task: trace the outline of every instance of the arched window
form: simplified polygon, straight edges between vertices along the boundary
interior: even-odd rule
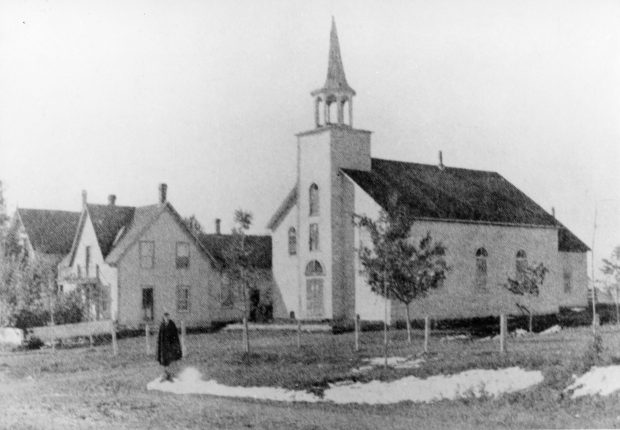
[[[309,250],[311,251],[315,251],[319,250],[319,231],[318,224],[314,223],[309,225]]]
[[[324,271],[322,266],[319,261],[315,260],[311,260],[307,265],[305,271],[305,275],[308,276],[324,276]]]
[[[294,227],[290,227],[288,231],[288,251],[289,255],[296,255],[297,239],[296,233],[296,229]]]
[[[525,251],[523,250],[519,250],[516,255],[516,273],[517,279],[518,281],[522,281],[525,275],[527,268],[527,256]]]
[[[309,189],[309,216],[315,216],[319,215],[319,190],[317,184],[313,183]]]
[[[487,261],[488,253],[485,248],[479,248],[476,252],[476,267],[475,282],[476,288],[483,290],[487,288],[487,280],[488,276],[487,269]]]

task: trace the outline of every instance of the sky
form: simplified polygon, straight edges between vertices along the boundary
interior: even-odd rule
[[[81,1],[3,0],[0,4],[0,175],[10,210],[19,207],[80,210],[81,190],[87,190],[90,203],[106,203],[108,194],[116,194],[118,205],[145,205],[157,202],[157,184],[167,182],[169,200],[182,215],[195,215],[207,231],[213,231],[214,218],[221,218],[223,230],[231,229],[234,209],[243,208],[254,213],[253,233],[267,233],[266,223],[295,182],[296,134],[314,127],[312,92],[325,81],[331,16],[335,16],[347,80],[357,93],[353,106],[355,126],[372,131],[373,157],[436,164],[439,149],[447,166],[497,171],[557,217],[591,247],[594,239],[595,262],[609,255],[620,239],[620,1],[536,0],[331,1],[267,0],[210,1],[206,0],[104,0]]]

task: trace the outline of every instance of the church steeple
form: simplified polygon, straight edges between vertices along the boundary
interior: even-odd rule
[[[332,16],[332,23],[330,37],[330,43],[327,75],[325,83],[323,87],[312,92],[311,94],[315,99],[315,122],[317,127],[333,124],[345,125],[344,112],[344,105],[348,105],[349,126],[352,126],[352,98],[356,93],[347,83],[341,56],[339,42],[334,18]],[[321,121],[321,105],[323,108],[323,121]],[[332,112],[334,103],[336,108],[336,112]],[[336,118],[332,118],[332,113],[335,113]]]

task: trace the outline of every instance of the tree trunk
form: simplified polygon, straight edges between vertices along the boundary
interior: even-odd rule
[[[408,343],[410,344],[412,343],[411,330],[411,324],[410,313],[409,304],[406,304],[406,321],[407,335]]]
[[[531,334],[533,331],[533,312],[528,309],[529,315],[529,333]]]
[[[616,286],[616,325],[620,325],[620,307],[618,304],[618,286]]]
[[[250,353],[250,349],[248,323],[247,316],[244,315],[243,320],[243,335],[244,339],[245,351],[248,355]]]
[[[384,367],[387,368],[388,364],[388,329],[388,321],[387,323],[388,315],[388,300],[387,293],[385,294],[384,309]]]

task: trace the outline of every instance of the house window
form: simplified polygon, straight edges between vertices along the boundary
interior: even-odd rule
[[[479,248],[476,252],[476,265],[475,284],[477,289],[481,290],[485,290],[487,286],[488,271],[487,268],[487,260],[488,254],[485,248]]]
[[[182,285],[177,287],[177,312],[190,312],[190,287]]]
[[[296,230],[294,227],[290,227],[288,231],[288,251],[289,255],[296,255],[297,239],[296,234]]]
[[[222,279],[222,283],[220,291],[220,303],[222,308],[232,308],[234,305],[234,294],[232,284],[228,276],[223,274]]]
[[[144,321],[152,321],[154,318],[154,308],[153,291],[153,287],[142,287],[142,313]]]
[[[570,293],[572,290],[572,274],[569,270],[565,270],[563,273],[563,278],[564,284],[563,282],[564,288],[564,293]]]
[[[186,242],[177,242],[176,247],[176,268],[178,269],[185,268],[189,268],[190,254],[189,244]]]
[[[317,185],[314,182],[309,189],[309,216],[315,216],[319,215],[319,190]]]
[[[319,231],[318,224],[314,223],[310,224],[309,235],[309,250],[312,251],[317,251],[319,248]]]
[[[85,249],[85,267],[86,275],[88,278],[91,258],[91,248],[90,246],[86,246]]]
[[[516,255],[516,275],[517,279],[519,282],[523,281],[527,268],[527,256],[524,250],[519,250]]]
[[[140,261],[140,267],[142,268],[149,269],[154,267],[154,241],[142,241],[139,243]]]

